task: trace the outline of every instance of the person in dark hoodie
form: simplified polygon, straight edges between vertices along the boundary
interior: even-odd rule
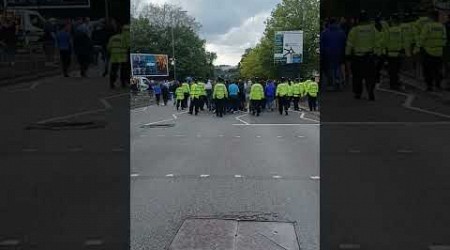
[[[83,77],[87,77],[87,71],[92,58],[93,46],[92,42],[88,35],[88,31],[86,27],[82,25],[81,26],[80,25],[75,33],[74,42],[74,51],[77,57],[78,62],[80,67],[80,75]]]
[[[321,35],[321,55],[324,59],[324,63],[327,70],[326,74],[330,85],[334,87],[335,91],[341,89],[342,79],[341,65],[344,61],[345,55],[346,37],[345,32],[341,29],[339,25],[335,19],[331,19],[328,28],[323,31]]]

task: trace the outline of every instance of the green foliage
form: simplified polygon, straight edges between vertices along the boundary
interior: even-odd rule
[[[319,44],[319,34],[320,2],[317,0],[283,0],[282,3],[278,4],[266,22],[266,28],[263,36],[255,48],[247,49],[242,58],[239,67],[241,77],[247,78],[256,76],[266,78],[273,78],[278,77],[277,72],[277,67],[274,62],[273,57],[275,31],[303,30],[304,34],[304,62],[301,66],[301,75],[309,75],[313,70],[317,70],[319,66],[319,56],[317,52]]]
[[[165,5],[161,6],[150,4],[145,5],[140,3],[140,11],[134,11],[130,26],[131,36],[131,53],[143,53],[166,54],[172,59],[173,55],[172,32],[173,32],[174,49],[176,61],[176,73],[178,79],[183,79],[188,76],[203,77],[212,77],[214,73],[213,61],[217,59],[216,53],[206,51],[205,46],[206,41],[201,39],[197,33],[201,25],[193,18],[189,16],[178,7],[171,5]],[[170,75],[174,76],[174,67],[170,66]]]

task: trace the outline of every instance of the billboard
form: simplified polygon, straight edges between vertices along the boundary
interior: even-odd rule
[[[4,0],[2,1],[6,1],[6,6],[11,8],[44,9],[67,8],[90,8],[90,0]]]
[[[132,53],[130,55],[132,72],[132,76],[169,76],[168,63],[168,56],[163,54],[148,54]]]
[[[277,31],[275,34],[274,59],[277,62],[282,64],[303,63],[303,31]]]

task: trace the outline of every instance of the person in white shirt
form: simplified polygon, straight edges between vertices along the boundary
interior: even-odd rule
[[[209,78],[206,84],[205,83],[206,98],[207,106],[209,111],[212,111],[212,92],[213,94],[212,87],[213,89],[212,83],[210,79]]]

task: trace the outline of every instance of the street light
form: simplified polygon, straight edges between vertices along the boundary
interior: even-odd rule
[[[173,57],[171,64],[173,65],[174,69],[174,77],[175,81],[177,79],[176,74],[176,64],[175,47],[174,30],[174,20],[175,20],[172,15],[171,35],[172,41],[172,59]],[[185,13],[188,11],[178,11],[177,14]]]

